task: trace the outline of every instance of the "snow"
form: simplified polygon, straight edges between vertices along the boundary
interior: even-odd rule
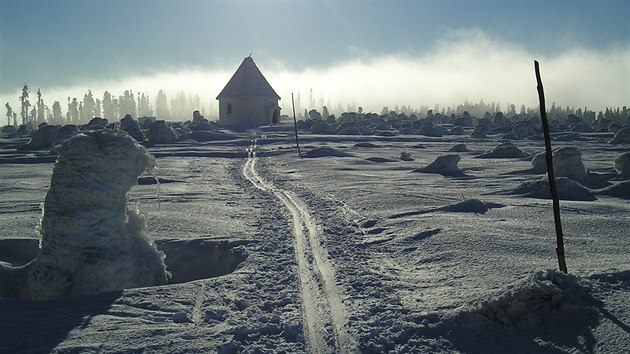
[[[561,208],[569,275],[558,273],[551,200],[520,187],[539,183],[544,191],[545,171],[533,171],[531,159],[515,157],[476,158],[501,144],[501,133],[486,132],[483,139],[469,138],[472,127],[465,128],[467,135],[431,137],[417,135],[357,136],[300,134],[303,153],[317,158],[298,158],[292,129],[280,127],[255,135],[231,132],[232,140],[198,142],[190,140],[148,147],[159,168],[139,179],[127,194],[129,210],[142,209],[146,225],[143,232],[165,255],[166,268],[174,274],[170,285],[139,287],[62,299],[35,302],[8,297],[0,299],[0,352],[223,352],[323,352],[403,353],[500,352],[523,353],[615,353],[627,351],[630,341],[630,263],[628,178],[615,169],[615,160],[628,151],[628,145],[609,143],[612,133],[580,133],[581,139],[553,140],[554,148],[577,147],[589,181],[595,179],[601,186],[587,186],[563,177],[557,179],[568,197],[585,194],[589,200],[562,199]],[[37,226],[55,162],[44,153],[15,150],[27,140],[0,137],[0,262],[18,268],[37,256]],[[466,144],[455,166],[467,176],[447,178],[437,173],[411,173],[445,155],[457,144]],[[543,142],[536,139],[518,140],[518,149],[530,156],[545,150]],[[302,225],[303,252],[296,251],[297,225]],[[305,300],[315,304],[318,311],[304,311]],[[247,157],[253,139],[256,143],[256,157]],[[398,159],[404,151],[412,152],[414,160]],[[155,178],[160,181],[159,198]],[[312,291],[304,293],[306,283]]]

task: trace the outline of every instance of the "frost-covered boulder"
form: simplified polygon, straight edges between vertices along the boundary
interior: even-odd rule
[[[484,124],[482,125],[477,125],[473,131],[470,136],[472,138],[485,138],[490,133],[491,127],[489,124]]]
[[[536,153],[532,158],[531,163],[532,167],[530,171],[533,173],[538,174],[546,173],[547,171],[546,158],[546,152]]]
[[[468,152],[469,150],[465,144],[461,143],[455,145],[448,150],[450,152]]]
[[[512,134],[518,139],[524,139],[535,134],[535,132],[531,125],[525,122],[519,122],[512,127]]]
[[[622,176],[625,177],[630,177],[630,152],[627,152],[617,157],[614,161],[614,167],[617,172]]]
[[[22,267],[8,267],[0,263],[0,296],[15,297],[34,300],[42,300],[83,295],[135,287],[153,286],[167,283],[169,277],[164,262],[164,256],[144,234],[144,221],[138,211],[130,210],[127,205],[127,192],[137,181],[139,175],[155,166],[155,160],[146,150],[126,134],[107,130],[79,134],[59,147],[59,156],[53,170],[50,186],[45,198],[39,230],[40,236],[40,251],[33,261]]]
[[[52,146],[51,150],[56,151],[59,145],[80,133],[78,126],[71,124],[61,126],[57,133],[56,138]]]
[[[17,130],[14,126],[10,125],[6,126],[4,126],[0,131],[0,132],[4,137],[11,138],[15,138],[19,136]]]
[[[91,119],[89,123],[84,126],[82,126],[83,130],[94,130],[105,129],[108,127],[109,123],[107,119],[102,118],[98,117],[95,117]]]
[[[465,176],[464,172],[458,168],[458,163],[462,157],[456,154],[449,154],[447,155],[439,156],[431,163],[425,167],[413,170],[413,172],[430,173],[434,173],[446,176],[456,177],[461,176]]]
[[[148,138],[151,143],[155,143],[159,144],[164,143],[169,143],[177,141],[179,137],[179,135],[169,124],[162,120],[158,120],[150,125]]]
[[[610,144],[630,144],[630,127],[626,127],[617,131],[617,132],[613,138],[609,143]]]
[[[31,140],[23,148],[27,150],[32,150],[49,149],[52,147],[59,129],[59,126],[53,125],[42,125],[39,129],[31,133]]]
[[[584,181],[588,179],[587,171],[583,163],[581,151],[574,147],[563,147],[554,150],[552,155],[554,168],[554,173],[556,177],[566,177],[576,181]]]
[[[147,140],[145,135],[140,128],[140,126],[137,121],[132,118],[131,115],[127,115],[121,119],[120,124],[120,129],[124,131],[139,142],[143,142]]]
[[[464,128],[460,126],[453,126],[455,127],[451,128],[450,133],[452,135],[464,135],[465,133]]]
[[[310,129],[311,133],[316,134],[332,134],[336,133],[336,128],[334,128],[329,124],[323,121],[317,121],[312,125]]]

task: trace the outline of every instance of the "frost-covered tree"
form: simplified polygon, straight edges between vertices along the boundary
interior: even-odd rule
[[[153,116],[153,111],[150,106],[149,99],[148,95],[146,95],[142,93],[139,98],[139,102],[138,113],[139,116],[144,116],[148,117],[149,116]]]
[[[46,121],[46,107],[42,98],[42,94],[40,89],[38,89],[37,92],[38,101],[37,102],[37,117],[36,119],[38,124]]]
[[[27,120],[33,124],[35,124],[37,119],[37,111],[36,107],[33,107],[30,112],[29,115],[29,119]]]
[[[120,95],[118,101],[119,107],[118,111],[120,116],[124,116],[128,114],[133,117],[137,117],[137,107],[135,98],[132,91],[126,89],[121,97]]]
[[[7,110],[6,116],[8,120],[7,121],[7,126],[11,125],[11,120],[13,116],[13,110],[9,103],[7,102],[5,105],[5,106]]]
[[[54,124],[63,124],[63,117],[60,102],[56,100],[53,104],[52,109],[52,119]]]
[[[81,119],[82,123],[86,123],[90,121],[94,117],[94,113],[96,104],[93,97],[91,90],[87,90],[89,91],[84,95],[82,108],[81,113]]]
[[[95,104],[94,115],[97,117],[102,117],[101,114],[101,102],[99,98],[95,99]]]
[[[167,97],[164,91],[163,90],[159,90],[156,99],[156,117],[163,120],[168,120],[171,116],[170,112],[168,108],[168,102]]]
[[[23,87],[22,91],[22,95],[20,96],[20,100],[21,106],[20,115],[22,119],[22,124],[26,125],[28,123],[28,119],[29,107],[31,106],[29,102],[29,89],[26,83]]]
[[[78,110],[79,103],[75,97],[71,101],[69,96],[68,98],[69,103],[68,106],[68,111],[69,117],[68,122],[72,124],[79,124],[79,108]]]
[[[103,114],[103,118],[104,118],[111,122],[116,120],[117,116],[114,104],[113,103],[111,95],[108,91],[105,91],[103,97],[102,106]]]

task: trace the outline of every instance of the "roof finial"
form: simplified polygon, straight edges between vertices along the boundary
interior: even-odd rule
[[[252,54],[251,52],[248,57],[251,58]]]

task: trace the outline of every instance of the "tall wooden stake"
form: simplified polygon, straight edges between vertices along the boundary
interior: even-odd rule
[[[553,203],[553,210],[555,226],[557,245],[556,251],[558,258],[559,268],[564,274],[568,273],[565,259],[563,235],[561,221],[559,199],[556,186],[553,168],[551,141],[548,122],[546,112],[544,93],[539,67],[538,61],[534,61],[535,72],[537,83],[537,88],[539,99],[541,117],[545,143],[546,155],[546,162],[549,185]]]
[[[295,134],[296,144],[298,152],[298,155],[301,159],[301,154],[300,149],[298,135],[297,124],[295,111],[295,107],[294,102],[293,93],[291,93],[292,101],[293,114],[294,122]]]

